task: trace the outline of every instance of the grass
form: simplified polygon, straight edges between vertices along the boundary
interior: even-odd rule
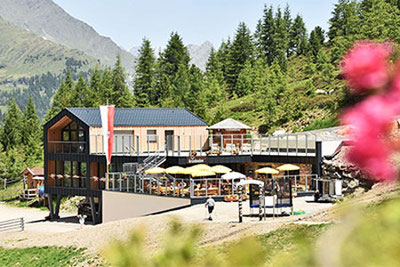
[[[31,200],[27,200],[13,199],[15,200],[6,201],[5,203],[10,206],[14,207],[23,208],[37,208],[41,210],[46,211],[48,210],[47,206],[43,206],[42,200],[39,204],[37,201],[37,199]],[[55,204],[55,201],[54,202]]]
[[[74,266],[81,265],[82,267],[86,259],[83,253],[85,249],[80,249],[72,247],[58,247],[51,246],[47,247],[18,248],[11,249],[7,249],[0,247],[0,266],[28,266],[32,267],[49,266],[55,267],[60,266]]]
[[[229,258],[233,256],[232,254],[232,248],[236,247],[240,249],[233,249],[236,252],[234,254],[238,254],[242,253],[247,254],[255,253],[254,256],[262,254],[264,258],[260,259],[261,265],[272,266],[286,266],[292,264],[296,267],[296,262],[309,262],[311,266],[312,254],[316,240],[329,228],[330,224],[306,225],[291,224],[282,227],[276,230],[266,234],[260,235],[250,238],[239,240],[241,241],[228,242],[218,245],[210,247],[206,247],[200,250],[199,257],[207,257],[206,253],[210,253],[210,251],[216,251],[216,258]],[[248,248],[243,252],[243,247]],[[253,252],[258,249],[258,253]],[[259,253],[261,249],[263,253]]]

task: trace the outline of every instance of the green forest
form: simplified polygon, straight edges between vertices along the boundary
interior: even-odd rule
[[[139,52],[133,81],[129,82],[119,57],[112,68],[99,66],[86,73],[75,75],[68,71],[61,81],[43,121],[39,121],[32,98],[21,112],[12,97],[0,133],[1,153],[0,177],[12,176],[21,171],[23,167],[41,163],[42,131],[41,125],[66,107],[96,107],[107,102],[118,107],[185,107],[211,124],[229,117],[240,120],[256,128],[262,133],[271,133],[278,129],[294,132],[336,126],[340,109],[357,100],[354,96],[348,95],[345,84],[340,75],[339,63],[342,57],[356,40],[391,40],[397,44],[400,40],[400,0],[367,0],[361,1],[339,0],[332,11],[327,32],[318,26],[313,29],[307,29],[300,14],[292,14],[289,6],[283,7],[264,6],[263,15],[258,21],[254,32],[243,22],[238,25],[236,31],[210,53],[205,73],[195,66],[189,64],[190,58],[182,37],[176,32],[172,32],[165,49],[156,55],[150,40],[144,38]]]

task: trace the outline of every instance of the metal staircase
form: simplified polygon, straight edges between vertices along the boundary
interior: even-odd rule
[[[166,160],[166,156],[163,156],[157,153],[158,154],[153,154],[148,156],[143,162],[144,163],[140,164],[138,168],[136,173],[138,174],[142,173],[147,170],[152,168],[157,167],[164,163]]]

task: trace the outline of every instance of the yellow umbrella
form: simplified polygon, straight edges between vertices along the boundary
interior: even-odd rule
[[[295,165],[289,164],[285,164],[280,166],[277,168],[279,171],[291,171],[300,170],[300,167],[299,167]]]
[[[197,170],[206,170],[211,171],[211,167],[205,164],[199,164],[195,165],[189,168],[193,168]]]
[[[211,166],[211,171],[212,171],[219,174],[224,174],[228,173],[232,171],[231,169],[225,166],[221,165],[217,165],[212,167]]]
[[[266,167],[256,170],[256,173],[265,174],[279,174],[279,171],[269,167]]]
[[[191,173],[199,170],[197,170],[192,167],[188,167],[186,168],[185,168],[177,172],[177,174],[182,174],[186,175],[193,174]]]
[[[171,166],[173,167],[166,168],[165,171],[166,173],[171,174],[178,174],[179,172],[180,171],[184,169],[183,167],[177,166]]]
[[[215,173],[211,171],[203,170],[198,170],[191,173],[192,177],[202,177],[215,176]]]
[[[165,173],[165,169],[163,168],[158,167],[154,167],[154,168],[149,169],[144,172],[147,174],[160,174]]]

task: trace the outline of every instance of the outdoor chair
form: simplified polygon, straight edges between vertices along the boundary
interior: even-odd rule
[[[246,143],[242,145],[242,151],[245,152],[250,152],[251,150],[251,144]]]
[[[226,144],[226,145],[225,149],[227,153],[235,153],[233,152],[237,151],[235,144]]]

